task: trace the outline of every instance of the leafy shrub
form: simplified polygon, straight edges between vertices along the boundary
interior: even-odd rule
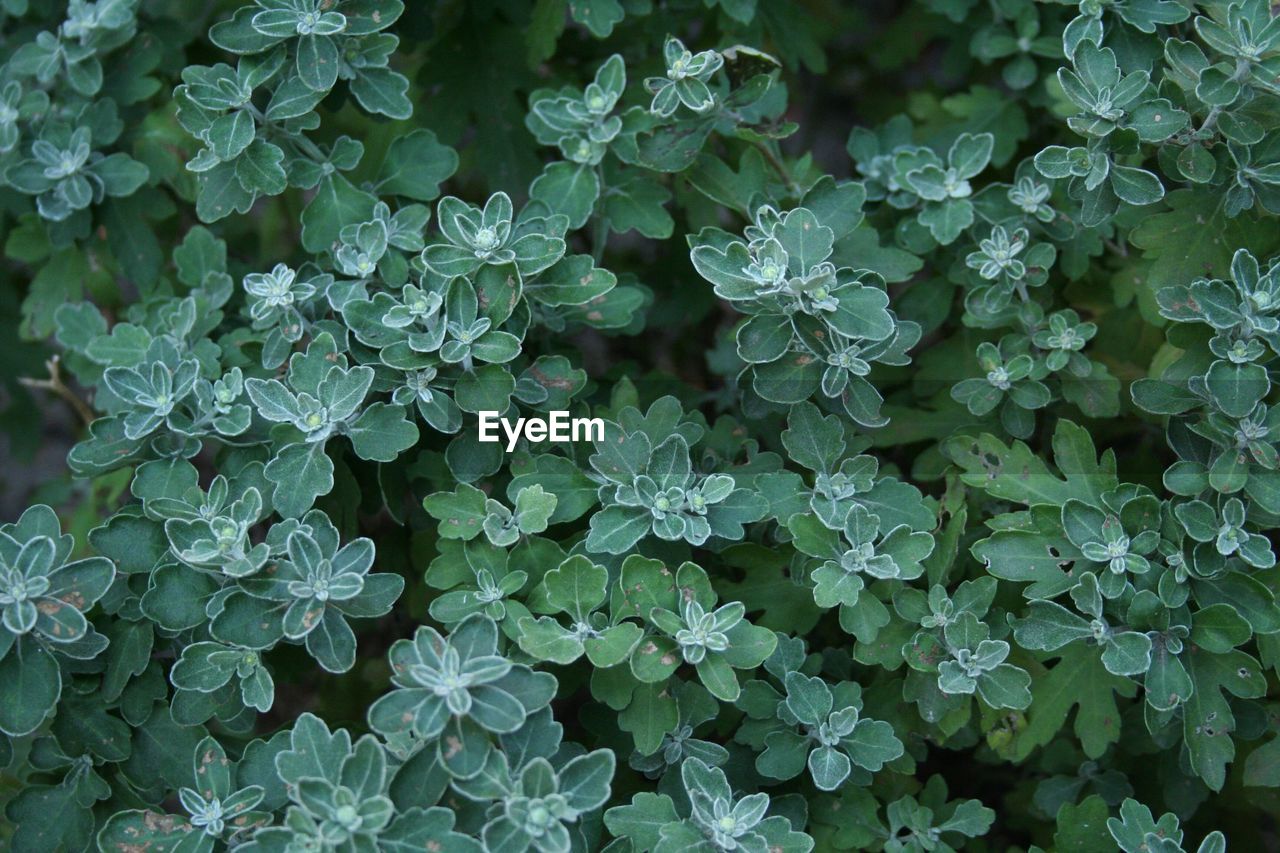
[[[0,179],[9,495],[31,497],[0,529],[0,846],[14,850],[738,851],[1018,849],[1208,851],[1274,846],[1280,772],[1280,612],[1274,534],[1280,520],[1280,229],[1280,23],[1265,0],[838,4],[760,0],[539,0],[535,2],[0,0]],[[69,430],[66,471],[23,485],[26,455]],[[569,441],[540,442],[527,423],[558,411],[600,426]],[[505,437],[482,442],[481,425],[498,414]]]

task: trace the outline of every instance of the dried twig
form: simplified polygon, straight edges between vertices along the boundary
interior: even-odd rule
[[[24,387],[51,391],[61,397],[69,403],[86,426],[90,425],[96,417],[91,408],[67,386],[63,383],[60,370],[60,359],[59,355],[54,355],[45,362],[50,375],[45,379],[40,379],[29,377],[22,377],[18,380]]]

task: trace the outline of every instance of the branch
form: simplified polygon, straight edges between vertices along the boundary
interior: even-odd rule
[[[45,362],[50,376],[46,379],[39,379],[28,377],[19,377],[19,383],[25,387],[50,391],[61,397],[71,405],[87,428],[95,419],[95,415],[91,408],[67,386],[62,381],[60,370],[60,359],[59,355],[54,355]]]

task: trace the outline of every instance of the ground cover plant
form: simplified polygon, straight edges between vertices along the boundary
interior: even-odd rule
[[[0,0],[0,195],[4,492],[0,552],[0,847],[16,851],[642,851],[1274,850],[1280,801],[1280,578],[1274,543],[1280,497],[1280,23],[1265,0],[925,0],[913,3],[758,0],[548,0],[406,4],[400,0]],[[599,425],[569,441],[540,441],[532,430],[482,442],[482,416],[531,423],[555,411]]]

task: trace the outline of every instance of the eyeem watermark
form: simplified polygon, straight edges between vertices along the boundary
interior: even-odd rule
[[[513,452],[521,436],[531,443],[556,442],[600,441],[604,439],[604,421],[600,418],[571,417],[569,412],[561,410],[552,410],[544,417],[517,418],[514,422],[502,417],[498,411],[479,411],[478,441],[488,443],[500,442],[499,427],[506,438],[506,452]]]

